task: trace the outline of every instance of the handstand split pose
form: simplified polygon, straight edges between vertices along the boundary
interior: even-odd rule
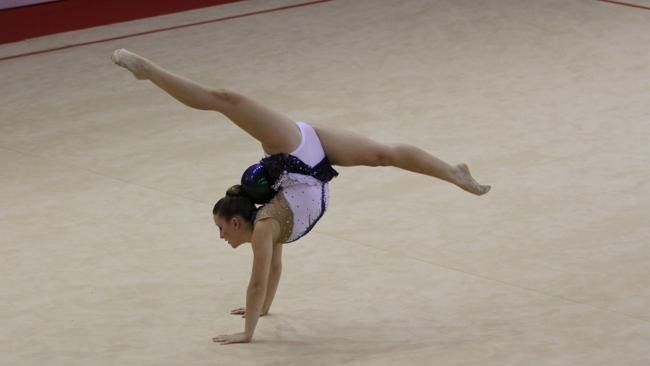
[[[240,185],[231,187],[213,208],[213,219],[220,231],[220,236],[234,248],[250,241],[253,251],[253,266],[246,299],[246,308],[233,309],[230,313],[246,317],[245,332],[215,337],[213,341],[223,344],[251,342],[259,317],[267,315],[277,289],[281,273],[282,244],[295,241],[309,232],[327,209],[329,195],[328,182],[338,174],[331,166],[392,166],[444,180],[476,195],[482,195],[490,191],[490,186],[481,185],[473,179],[466,164],[450,165],[417,147],[407,144],[386,145],[352,132],[319,125],[297,122],[264,106],[248,97],[229,90],[205,86],[174,74],[147,59],[123,49],[118,49],[112,55],[113,62],[129,70],[137,79],[150,81],[179,101],[192,108],[220,112],[262,144],[266,157],[260,163],[277,193],[258,209],[253,200]]]

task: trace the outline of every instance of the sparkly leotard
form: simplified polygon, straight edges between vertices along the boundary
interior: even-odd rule
[[[280,242],[285,243],[292,242],[307,234],[315,225],[325,212],[328,206],[329,198],[329,191],[328,182],[339,174],[331,166],[326,156],[315,129],[306,123],[298,122],[302,137],[300,146],[290,154],[278,154],[265,157],[261,162],[274,183],[273,188],[279,191],[271,200],[259,209],[255,218],[255,222],[271,218],[277,220],[281,227]]]

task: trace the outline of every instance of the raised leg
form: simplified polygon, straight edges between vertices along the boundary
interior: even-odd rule
[[[212,110],[222,113],[238,126],[260,142],[264,150],[270,154],[291,152],[301,143],[301,135],[298,126],[291,119],[264,106],[250,98],[228,90],[211,88],[170,72],[149,60],[126,50],[122,49],[115,51],[111,58],[118,65],[130,70],[136,78],[142,80],[149,80],[180,102],[192,108],[203,110]]]
[[[348,166],[392,166],[441,179],[456,185],[461,188],[476,195],[482,195],[490,191],[490,186],[481,185],[472,177],[466,164],[450,165],[425,151],[417,147],[407,144],[397,144],[389,145],[380,143],[354,132],[326,127],[316,126],[316,130],[328,158],[333,165]]]

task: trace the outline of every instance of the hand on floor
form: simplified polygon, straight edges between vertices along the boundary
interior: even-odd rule
[[[246,310],[245,308],[238,308],[231,311],[231,315],[242,315],[242,318],[245,318],[245,314]],[[260,313],[260,317],[264,316],[268,314],[268,311]]]
[[[225,335],[221,335],[213,338],[213,342],[222,344],[223,345],[235,343],[248,343],[252,340],[247,337],[246,337],[245,333],[235,333],[237,334]]]

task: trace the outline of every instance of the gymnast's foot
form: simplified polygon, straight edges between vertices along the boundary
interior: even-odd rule
[[[116,64],[127,69],[132,72],[136,79],[142,80],[147,79],[147,65],[150,61],[136,54],[124,49],[119,49],[114,51],[111,57],[112,61]]]
[[[486,185],[480,185],[471,175],[468,166],[463,163],[456,166],[454,171],[455,179],[455,184],[461,188],[469,192],[480,196],[485,194],[489,192],[492,186]]]

